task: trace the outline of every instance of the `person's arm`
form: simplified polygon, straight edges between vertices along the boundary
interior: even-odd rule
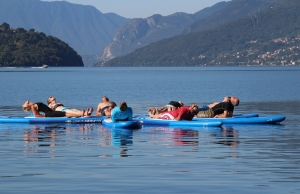
[[[99,102],[96,112],[97,117],[98,116],[102,116],[101,111],[101,107]]]
[[[182,119],[181,118],[179,115],[177,118],[173,118],[178,121]]]
[[[34,117],[42,118],[46,116],[44,114],[40,114],[38,110],[36,109],[34,105],[32,105],[31,108],[32,114],[33,112]]]
[[[226,111],[226,109],[223,113],[223,114],[216,115],[215,118],[225,118],[232,117],[233,113],[232,111]]]
[[[48,103],[48,107],[53,110],[53,107],[51,102],[49,105]]]
[[[214,106],[220,103],[221,102],[215,102],[206,106],[210,107],[208,108],[213,108]]]
[[[112,122],[116,122],[117,120],[117,115],[116,117],[117,113],[115,109],[114,108],[111,112],[111,118]]]
[[[132,117],[133,113],[132,108],[128,107],[127,110],[128,108],[128,120],[131,121],[132,121]]]

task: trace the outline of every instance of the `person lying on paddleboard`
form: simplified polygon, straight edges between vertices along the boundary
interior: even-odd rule
[[[149,108],[149,112],[151,110],[152,113],[158,112],[159,113],[167,112],[168,111],[172,111],[185,105],[180,101],[170,101],[168,104],[158,109],[154,107],[153,106],[150,110]]]
[[[110,116],[111,114],[112,109],[116,107],[117,106],[115,102],[111,101],[109,101],[108,97],[104,96],[102,97],[102,101],[98,104],[96,114],[98,116]]]
[[[112,108],[111,117],[112,122],[123,121],[132,121],[133,112],[131,107],[128,107],[126,102],[123,101],[121,102],[119,107],[115,107],[113,110]]]
[[[192,104],[190,107],[186,106],[183,106],[174,110],[161,113],[157,112],[152,113],[154,112],[150,110],[149,109],[148,113],[151,118],[161,119],[170,120],[192,120],[194,116],[198,113],[198,107],[196,104]]]
[[[61,103],[57,102],[55,97],[53,96],[51,96],[47,98],[48,107],[54,111],[69,112],[67,113],[74,114],[82,114],[82,110],[74,109],[69,109],[65,108],[65,106]],[[87,111],[84,111],[84,116],[91,116],[92,112],[93,112],[93,108],[88,108]]]
[[[206,106],[209,107],[207,109],[211,108],[220,103],[221,102],[215,102]],[[230,102],[231,97],[227,96],[225,96],[222,102]]]
[[[238,98],[234,96],[230,97],[226,97],[224,98],[225,102],[215,103],[208,105],[210,107],[206,110],[205,110],[199,109],[201,110],[197,113],[196,117],[201,118],[223,118],[232,117],[234,109],[234,107],[239,105],[239,101],[240,102]]]
[[[84,110],[81,111],[83,112],[74,113],[73,111],[72,113],[68,112],[54,111],[48,107],[48,106],[43,103],[40,102],[34,103],[27,100],[22,106],[23,110],[27,112],[32,111],[34,117],[79,117],[84,116]],[[40,114],[40,112],[42,112],[45,114]]]

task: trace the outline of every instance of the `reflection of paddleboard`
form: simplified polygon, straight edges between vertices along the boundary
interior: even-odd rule
[[[101,123],[104,118],[106,118],[107,117],[99,116],[82,117],[76,118],[58,117],[47,117],[43,118],[27,117],[10,117],[0,116],[0,123],[28,123],[32,124],[39,123],[46,123],[44,124],[53,123],[75,123],[73,124],[80,123]]]
[[[112,122],[111,118],[107,118],[102,121],[102,123],[103,125],[109,128],[121,128],[134,129],[141,128],[142,126],[142,122],[138,121],[134,120],[136,121],[124,121]]]
[[[159,119],[155,119],[148,117],[136,117],[138,118],[134,118],[134,120],[140,121],[144,124],[142,125],[152,125],[171,126],[184,126],[189,127],[187,126],[194,127],[217,127],[222,125],[222,122],[218,121],[197,121],[185,121],[169,120]]]
[[[219,121],[223,123],[224,124],[274,124],[279,123],[285,120],[286,117],[281,115],[275,115],[275,116],[257,117],[241,117],[223,118],[195,118],[192,120],[197,121],[203,121],[207,122],[212,121]]]

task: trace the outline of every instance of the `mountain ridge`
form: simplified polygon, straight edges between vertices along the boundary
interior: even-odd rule
[[[33,28],[38,31],[43,32],[48,35],[54,36],[64,41],[76,50],[79,54],[83,55],[90,54],[90,55],[99,53],[105,46],[111,42],[115,33],[119,26],[128,21],[128,19],[111,13],[107,14],[103,14],[93,6],[73,4],[68,2],[62,1],[46,2],[38,0],[14,0],[4,1],[6,0],[0,2],[0,23],[6,22],[10,24],[12,28],[17,28],[21,27],[27,30]]]
[[[193,32],[197,32],[207,30],[237,19],[239,19],[258,12],[262,10],[272,6],[276,6],[278,3],[282,1],[283,0],[251,0],[251,2],[248,1],[250,0],[232,0],[229,4],[229,5],[218,11],[214,14],[211,17],[202,19],[195,22],[183,31],[184,35],[185,34]]]
[[[300,41],[299,33],[300,29],[299,23],[300,19],[300,2],[295,0],[283,0],[275,7],[270,7],[262,11],[238,20],[224,24],[215,28],[205,31],[185,34],[155,42],[148,46],[139,49],[125,56],[115,58],[109,61],[96,64],[99,66],[188,66],[211,65],[265,65],[300,64],[300,51],[299,47]]]
[[[126,23],[119,27],[119,29],[117,30],[113,40],[109,45],[105,47],[103,53],[95,57],[98,60],[102,61],[111,59],[117,56],[121,56],[129,53],[137,49],[150,44],[150,43],[181,34],[186,27],[191,24],[197,20],[208,17],[228,4],[229,3],[224,1],[216,4],[210,7],[202,9],[194,14],[190,14],[179,12],[166,16],[162,16],[158,14],[145,18],[138,18],[132,19]]]

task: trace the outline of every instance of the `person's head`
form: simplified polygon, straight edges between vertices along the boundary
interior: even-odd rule
[[[230,98],[231,105],[232,104],[234,106],[238,106],[239,104],[239,99],[237,97],[233,96]]]
[[[117,106],[115,102],[111,101],[110,100],[111,107],[114,108]]]
[[[109,98],[107,96],[103,96],[102,98],[102,102],[109,102]]]
[[[184,106],[183,102],[181,101],[177,102],[180,104],[180,107]]]
[[[198,111],[198,107],[197,104],[192,104],[190,107],[190,112],[195,115],[197,114],[199,110]]]
[[[31,102],[27,100],[28,101],[24,101],[26,102],[22,105],[22,109],[26,112],[28,112],[32,109],[31,108],[32,103]]]
[[[54,96],[51,96],[47,98],[47,101],[48,105],[57,100],[56,99]]]
[[[127,107],[127,103],[123,101],[120,103],[120,110],[122,111],[126,111]]]

